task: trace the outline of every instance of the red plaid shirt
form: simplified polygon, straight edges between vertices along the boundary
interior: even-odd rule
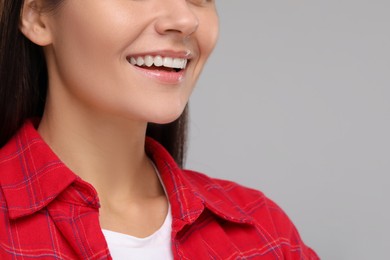
[[[95,189],[68,169],[42,140],[30,121],[0,150],[0,259],[111,259],[99,222],[99,201]],[[303,243],[295,227],[280,208],[261,193],[227,181],[212,179],[202,174],[180,169],[166,150],[153,140],[147,138],[146,151],[158,168],[170,201],[172,213],[172,248],[174,259],[318,259],[317,255]]]

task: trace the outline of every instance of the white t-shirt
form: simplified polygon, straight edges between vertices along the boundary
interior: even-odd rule
[[[150,259],[173,259],[173,256],[171,248],[171,229],[172,217],[169,209],[166,219],[160,229],[151,235],[145,238],[139,238],[121,233],[106,230],[102,230],[108,244],[111,255],[114,260],[126,259],[141,259],[145,260]]]

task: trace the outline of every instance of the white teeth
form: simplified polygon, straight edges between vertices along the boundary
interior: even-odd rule
[[[145,64],[147,67],[151,67],[153,65],[154,61],[152,56],[148,55],[145,57]]]
[[[136,58],[131,56],[128,60],[132,65],[143,66],[151,67],[153,65],[157,67],[161,67],[162,66],[170,68],[181,69],[185,69],[188,61],[189,60],[181,58],[163,57],[159,55],[158,55],[154,57],[150,55],[146,55],[145,57],[141,57],[141,56]]]
[[[144,65],[144,59],[142,57],[138,57],[137,60],[137,65],[140,66]]]
[[[154,59],[154,65],[158,67],[163,66],[163,58],[160,56],[156,56]]]
[[[163,63],[164,67],[167,67],[172,68],[173,66],[173,59],[169,57],[165,57],[163,60],[164,64]]]
[[[183,64],[184,60],[179,58],[175,58],[174,57],[172,66],[175,68],[182,68],[183,66]]]

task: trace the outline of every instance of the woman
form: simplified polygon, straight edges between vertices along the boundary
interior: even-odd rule
[[[197,79],[216,42],[218,31],[218,21],[214,0],[82,0],[3,0],[0,33],[1,40],[0,67],[1,128],[0,139],[0,227],[0,258],[85,259],[159,259],[235,259],[239,258],[288,259],[317,259],[316,254],[302,242],[295,228],[283,211],[261,193],[227,181],[216,180],[195,172],[182,170],[185,148],[186,122],[186,104]]]

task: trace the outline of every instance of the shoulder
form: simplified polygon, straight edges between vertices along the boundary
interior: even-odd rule
[[[261,191],[247,187],[235,182],[223,179],[213,178],[205,174],[189,170],[183,170],[183,173],[186,177],[200,194],[200,195],[208,197],[212,194],[214,199],[219,200],[226,200],[240,208],[241,211],[249,216],[256,216],[256,209],[266,208],[272,211],[278,211],[282,214],[285,214],[278,205],[271,200]]]
[[[201,196],[218,201],[225,201],[232,204],[232,206],[237,207],[244,214],[256,221],[264,219],[265,215],[269,216],[275,221],[290,221],[285,212],[273,201],[262,192],[258,190],[244,186],[238,183],[232,181],[221,179],[213,178],[201,173],[189,170],[183,170],[183,173],[192,184]]]
[[[218,194],[220,199],[227,199],[234,203],[238,206],[246,206],[247,204],[255,201],[260,202],[264,202],[269,199],[260,191],[252,188],[246,187],[242,185],[235,182],[223,179],[213,178],[205,174],[194,171],[188,170],[183,170],[183,173],[186,177],[194,186],[197,190],[201,191],[203,195],[207,195],[212,192],[215,194]]]
[[[256,228],[258,234],[260,234],[272,244],[280,246],[284,252],[285,256],[299,256],[305,259],[319,259],[315,252],[305,245],[300,236],[295,226],[284,210],[262,192],[258,190],[247,187],[231,181],[213,178],[201,173],[187,170],[183,170],[183,173],[192,184],[194,190],[199,193],[199,196],[203,198],[212,210],[220,214],[232,214],[234,217],[241,216],[241,221],[253,224]]]

